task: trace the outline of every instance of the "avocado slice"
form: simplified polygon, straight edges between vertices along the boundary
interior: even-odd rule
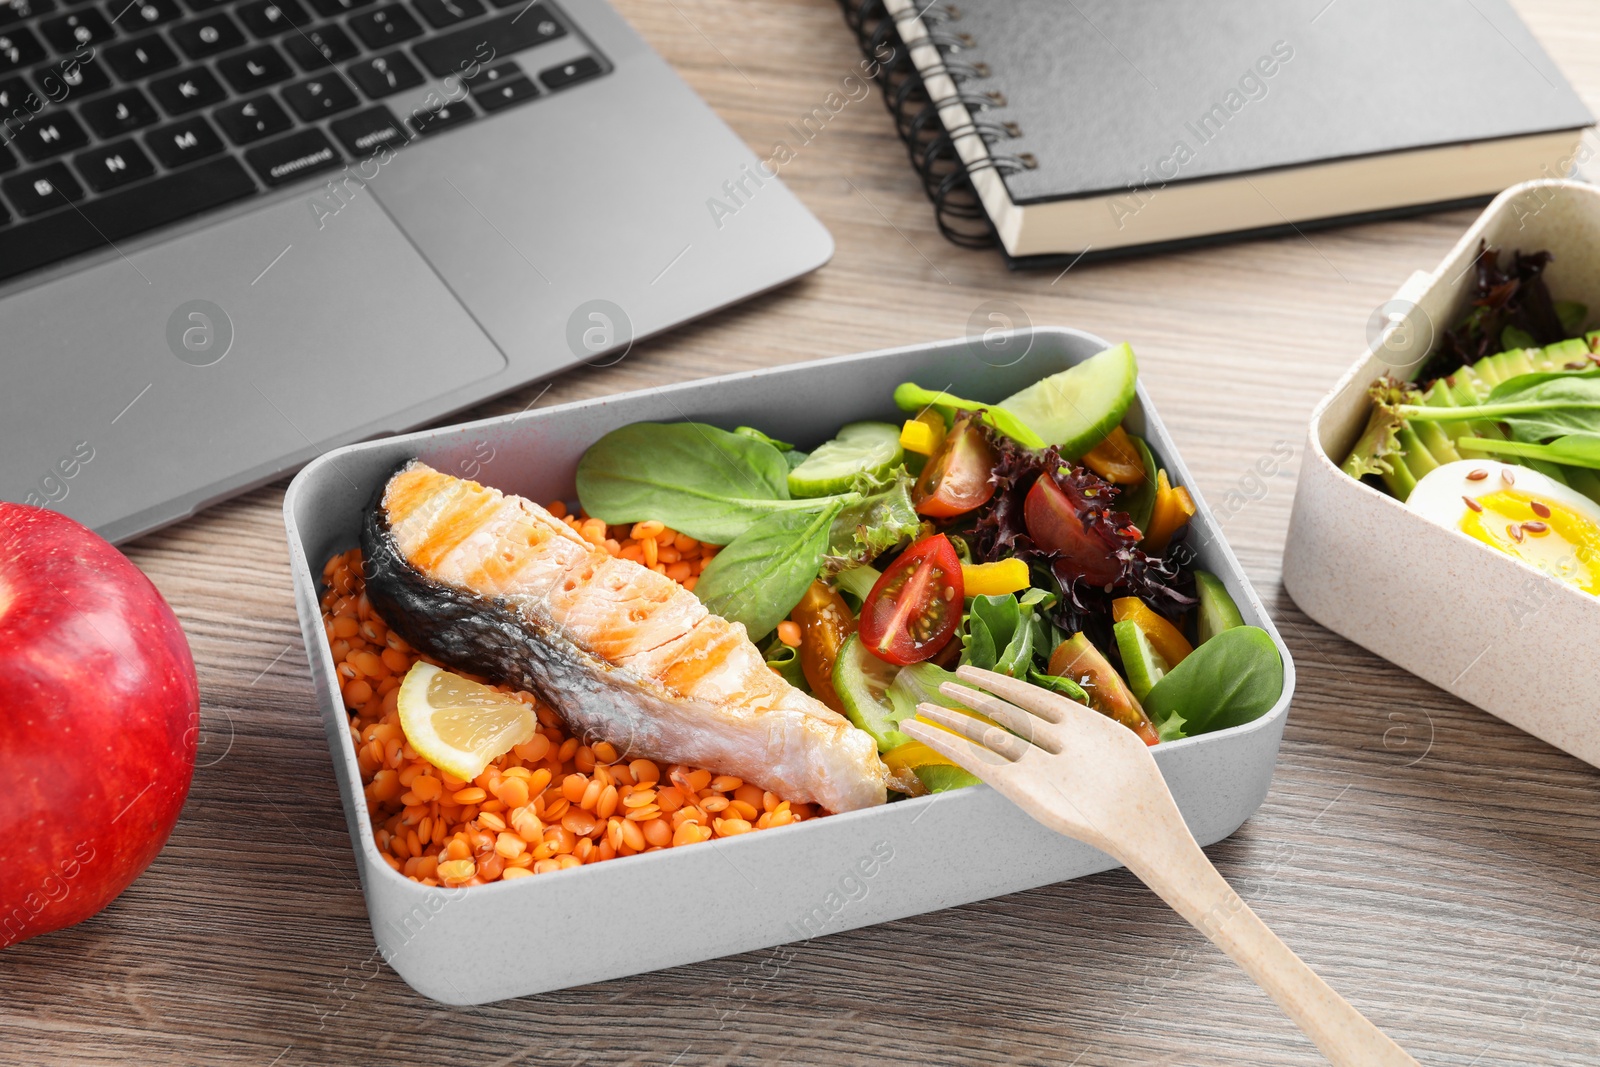
[[[1105,350],[1061,372],[1049,376],[1001,401],[999,406],[1012,413],[1042,438],[1047,445],[1057,445],[1064,459],[1078,459],[1120,424],[1135,396],[1137,365],[1131,346],[1124,343]]]

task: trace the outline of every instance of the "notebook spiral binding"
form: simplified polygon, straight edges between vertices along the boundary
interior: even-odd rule
[[[996,147],[1022,134],[1015,124],[991,117],[1005,105],[1004,94],[975,87],[992,74],[986,64],[958,58],[961,53],[972,50],[978,43],[952,25],[962,17],[957,3],[937,2],[896,15],[888,10],[884,0],[840,0],[846,21],[867,58],[879,60],[877,83],[926,194],[934,205],[936,225],[949,241],[968,248],[996,247],[999,238],[972,182],[972,175],[983,168],[1005,174],[1037,166],[1030,154],[1005,154]],[[941,70],[957,88],[955,93],[933,98],[901,32],[901,20],[920,19],[927,32],[927,41],[940,52]],[[963,160],[956,147],[957,140],[975,134],[985,142],[985,158],[971,162]],[[966,125],[948,130],[940,114],[941,107],[959,101],[973,118]]]

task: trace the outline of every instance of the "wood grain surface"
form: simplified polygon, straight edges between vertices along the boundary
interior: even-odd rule
[[[619,366],[571,373],[480,408],[485,415],[753,367],[960,335],[983,300],[1012,300],[1037,324],[1068,324],[1135,344],[1147,386],[1214,507],[1234,489],[1252,498],[1226,518],[1225,531],[1295,652],[1300,680],[1272,790],[1260,812],[1209,854],[1250,904],[1335,987],[1428,1065],[1600,1064],[1600,773],[1450,697],[1307,621],[1281,589],[1280,557],[1310,409],[1364,346],[1369,318],[1411,271],[1436,264],[1473,216],[1457,213],[1039,274],[1009,274],[994,254],[959,250],[941,239],[878,95],[846,106],[783,172],[783,178],[835,235],[838,253],[823,270],[778,292],[637,347]],[[1123,871],[803,943],[779,966],[764,952],[474,1009],[426,1002],[376,959],[292,605],[279,482],[126,547],[182,617],[199,667],[206,734],[191,796],[170,845],[109,910],[76,928],[26,942],[0,955],[0,1063],[305,1064],[1061,1064],[1306,1065],[1321,1059],[1244,975]],[[831,0],[620,0],[621,10],[759,154],[853,70],[858,52]],[[1600,113],[1600,10],[1585,0],[1522,0],[1517,6],[1567,75]],[[1278,448],[1294,455],[1257,488],[1251,468]],[[1594,655],[1596,635],[1550,634],[1578,655]],[[1375,602],[1374,613],[1411,613],[1426,605]],[[595,951],[611,951],[603,915],[595,917]]]

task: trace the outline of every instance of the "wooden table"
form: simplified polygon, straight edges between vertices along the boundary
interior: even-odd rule
[[[981,301],[1012,300],[1037,324],[1068,324],[1136,344],[1147,384],[1209,499],[1252,488],[1251,465],[1285,443],[1295,456],[1225,522],[1226,533],[1293,648],[1300,680],[1273,788],[1259,814],[1210,854],[1247,900],[1334,985],[1427,1064],[1600,1063],[1600,798],[1596,771],[1435,689],[1310,623],[1281,590],[1279,561],[1310,408],[1363,347],[1369,316],[1413,269],[1432,267],[1472,218],[1460,213],[1042,274],[1008,274],[995,254],[961,251],[940,239],[879,98],[848,104],[782,174],[836,236],[838,253],[822,271],[783,290],[636,348],[619,366],[571,373],[475,411],[486,415],[751,367],[959,335]],[[804,943],[775,977],[765,952],[475,1009],[450,1008],[419,998],[376,958],[295,619],[277,483],[127,547],[181,615],[200,670],[205,741],[184,817],[160,859],[107,912],[76,928],[21,944],[0,956],[0,1061],[19,1063],[657,1064],[1317,1064],[1318,1055],[1239,971],[1122,871]],[[762,154],[851,71],[858,56],[832,0],[622,0],[623,12],[751,145]],[[1600,113],[1600,12],[1580,0],[1523,0],[1518,6],[1558,63]],[[1592,656],[1595,635],[1551,634]]]

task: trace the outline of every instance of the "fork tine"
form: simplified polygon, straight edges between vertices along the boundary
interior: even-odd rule
[[[924,722],[908,719],[901,722],[899,728],[912,739],[921,742],[967,771],[987,780],[992,780],[1002,775],[1011,764],[988,749],[969,740]]]
[[[997,726],[991,725],[967,713],[924,702],[917,706],[917,716],[947,728],[979,745],[989,763],[1022,759],[1029,747],[1028,742]]]
[[[1059,723],[1086,706],[1032,684],[994,672],[968,666],[960,666],[956,672],[958,677],[1053,723]]]
[[[996,697],[956,683],[947,683],[940,685],[941,693],[990,718],[1037,746],[1053,754],[1061,751],[1060,734],[1051,727],[1060,719],[1031,715],[1026,711]]]

